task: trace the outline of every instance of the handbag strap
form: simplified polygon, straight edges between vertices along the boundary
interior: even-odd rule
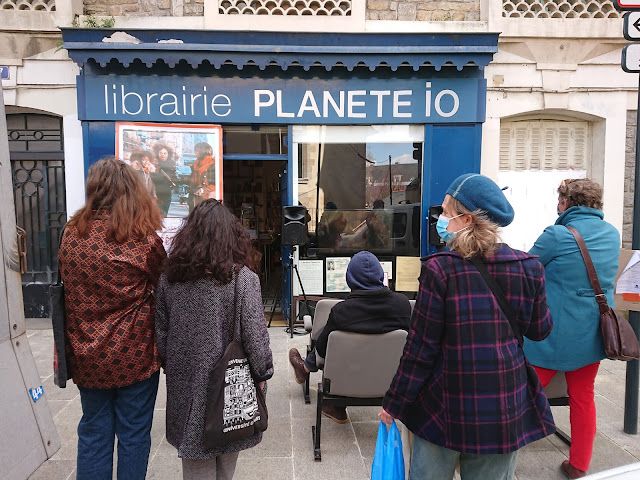
[[[486,264],[480,259],[475,256],[468,260],[473,264],[482,276],[498,302],[501,309],[507,318],[514,333],[518,341],[519,346],[522,347],[524,340],[516,319],[516,312],[508,301],[502,289],[494,278],[488,271]]]
[[[238,291],[238,283],[239,271],[236,272],[234,267],[235,286],[234,287],[234,297],[233,310],[234,314],[233,331],[233,336],[234,340],[241,341],[238,329],[239,322],[238,321],[237,307]]]
[[[61,272],[60,274],[61,269],[61,265],[59,257],[62,241],[66,228],[66,222],[60,233],[58,247],[58,267],[56,276],[56,280],[55,284],[60,285],[62,284],[61,279]]]
[[[595,295],[596,302],[597,302],[601,313],[606,313],[609,309],[606,296],[603,292],[594,266],[584,240],[580,233],[573,227],[565,226],[574,237],[578,245],[586,267],[587,273]]]

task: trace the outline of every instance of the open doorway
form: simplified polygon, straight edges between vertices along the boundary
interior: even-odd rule
[[[223,177],[224,193],[224,203],[241,221],[248,232],[260,257],[260,276],[265,312],[280,312],[279,300],[281,293],[282,278],[281,247],[281,223],[282,203],[281,172],[287,161],[261,160],[225,160]]]

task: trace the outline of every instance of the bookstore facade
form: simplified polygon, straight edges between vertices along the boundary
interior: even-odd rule
[[[262,254],[263,281],[281,287],[283,306],[287,311],[291,276],[283,272],[292,250],[282,240],[283,206],[305,206],[305,233],[293,256],[308,295],[340,296],[345,294],[344,270],[351,255],[361,250],[371,250],[382,261],[391,289],[408,292],[414,290],[419,258],[432,250],[439,240],[429,233],[429,207],[440,204],[449,183],[459,174],[480,171],[481,129],[485,118],[486,84],[483,72],[497,50],[498,34],[342,34],[242,32],[63,29],[64,47],[82,70],[77,79],[78,117],[82,124],[85,171],[102,156],[115,155],[156,178],[155,195],[165,217],[165,245],[193,206],[195,193],[188,188],[194,165],[209,153],[207,187],[215,198],[221,199],[243,222]],[[300,294],[297,280],[293,286],[293,295]]]

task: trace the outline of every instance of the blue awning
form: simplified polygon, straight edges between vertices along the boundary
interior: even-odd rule
[[[315,66],[329,71],[335,68],[344,68],[349,71],[358,68],[367,68],[371,71],[381,68],[388,68],[392,71],[402,68],[410,68],[416,71],[427,68],[438,71],[444,66],[455,66],[460,72],[466,67],[484,68],[497,51],[498,33],[335,33],[218,31],[196,30],[96,29],[62,28],[63,46],[74,61],[82,68],[93,61],[102,67],[115,63],[127,67],[138,62],[149,69],[158,64],[165,64],[171,68],[185,62],[193,68],[208,64],[219,70],[223,65],[233,65],[240,71],[246,66],[256,66],[263,70],[269,67],[278,67],[283,71],[293,67],[302,67],[306,72]],[[119,37],[129,39],[125,42],[114,42]]]

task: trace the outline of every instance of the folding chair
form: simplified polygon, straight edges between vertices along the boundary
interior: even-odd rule
[[[312,428],[315,460],[321,460],[321,435],[322,405],[330,405],[343,407],[352,406],[381,406],[384,397],[397,370],[406,340],[407,332],[402,329],[382,334],[365,334],[337,331],[332,332],[329,336],[322,379],[318,386],[316,424]]]
[[[312,325],[310,327],[306,321],[305,324],[305,329],[310,332],[310,342],[307,346],[307,354],[309,354],[314,347],[320,333],[327,323],[331,308],[343,300],[337,299],[323,299],[318,301],[315,308],[315,312]],[[308,377],[306,381],[303,385],[303,391],[304,399],[306,404],[310,404],[310,383]],[[319,364],[322,364],[322,358],[318,357]]]
[[[565,373],[558,371],[553,377],[548,385],[544,388],[545,394],[547,397],[551,406],[569,406],[569,401]],[[571,445],[571,437],[557,427],[555,433],[566,445]]]

